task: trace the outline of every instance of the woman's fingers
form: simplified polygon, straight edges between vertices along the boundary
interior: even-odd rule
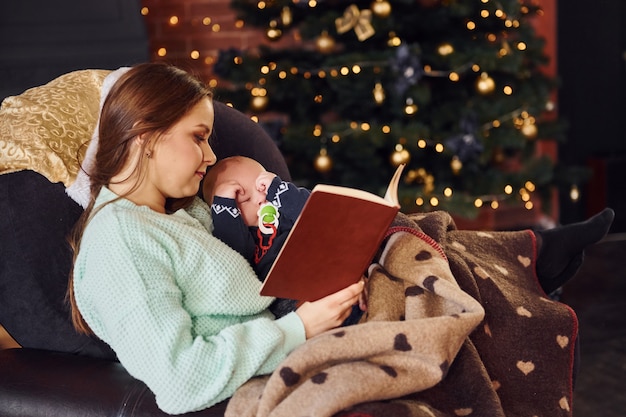
[[[356,283],[314,302],[306,302],[301,305],[296,312],[300,317],[304,325],[307,338],[312,337],[325,331],[339,326],[350,314],[353,306],[358,302],[364,287],[364,282],[362,280]]]

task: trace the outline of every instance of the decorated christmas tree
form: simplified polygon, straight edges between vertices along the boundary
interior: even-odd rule
[[[314,0],[232,0],[232,6],[246,25],[262,28],[271,43],[242,51],[230,48],[222,51],[213,69],[219,80],[216,97],[253,116],[270,128],[288,162],[294,180],[305,187],[321,182],[356,187],[382,194],[397,164],[406,163],[400,193],[404,211],[446,210],[465,217],[473,217],[482,206],[497,209],[510,204],[532,208],[536,202],[549,200],[554,188],[554,162],[536,149],[541,140],[562,140],[563,124],[559,121],[551,98],[556,82],[541,69],[547,63],[543,41],[528,21],[542,12],[535,2],[520,0],[375,0],[362,1]]]

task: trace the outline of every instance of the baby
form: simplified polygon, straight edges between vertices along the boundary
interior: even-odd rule
[[[276,174],[269,172],[259,163],[251,158],[240,156],[233,156],[221,160],[209,169],[203,185],[203,198],[211,206],[214,228],[214,235],[244,256],[250,263],[256,272],[260,280],[264,280],[310,194],[309,190],[296,186],[292,183],[281,180]],[[279,317],[295,309],[296,301],[279,299],[271,307],[272,312]]]

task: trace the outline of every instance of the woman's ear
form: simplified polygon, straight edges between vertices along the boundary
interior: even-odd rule
[[[138,149],[142,150],[146,153],[150,152],[151,154],[152,150],[150,144],[151,140],[151,136],[148,132],[144,132],[144,133],[138,135],[133,139],[135,144],[137,145]]]
[[[149,137],[148,132],[143,132],[143,133],[136,135],[134,139],[137,144],[141,146],[142,146],[146,145],[149,140]],[[138,123],[138,122],[133,125],[133,129]]]

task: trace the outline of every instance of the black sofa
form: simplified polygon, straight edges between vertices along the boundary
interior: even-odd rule
[[[10,167],[8,160],[20,158],[20,138],[6,138],[15,132],[5,121],[15,116],[14,107],[0,113],[0,220],[0,323],[22,347],[0,351],[0,416],[58,417],[137,416],[167,416],[157,408],[154,396],[143,383],[131,377],[117,361],[108,346],[98,340],[76,333],[71,325],[68,307],[64,298],[72,255],[65,239],[83,209],[65,193],[65,183],[51,181],[34,166],[29,169]],[[257,159],[270,170],[289,180],[289,171],[276,145],[262,127],[238,111],[216,101],[214,134],[212,145],[219,158],[239,153]],[[225,402],[191,415],[201,416],[223,416]],[[41,111],[47,121],[57,118],[53,108],[35,109],[33,104],[24,106],[23,111]],[[97,97],[94,105],[90,105],[90,112],[97,111]],[[53,107],[58,99],[53,94],[50,102]],[[55,123],[52,132],[62,132]],[[95,85],[103,79],[100,75]]]

